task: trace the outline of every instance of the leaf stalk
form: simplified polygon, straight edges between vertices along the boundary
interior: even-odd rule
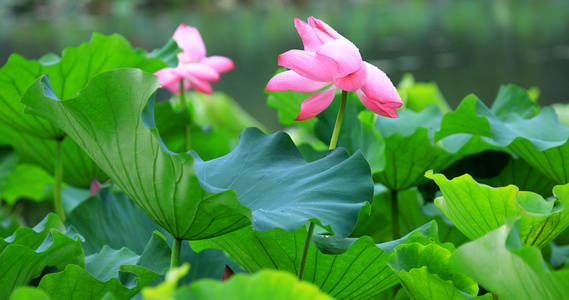
[[[347,91],[342,91],[341,101],[340,106],[334,128],[329,148],[330,151],[336,148],[338,138],[343,119],[345,109],[347,101]],[[307,235],[304,246],[299,268],[298,277],[299,281],[303,279],[306,262],[307,257],[313,233],[316,225],[312,222],[310,222]]]

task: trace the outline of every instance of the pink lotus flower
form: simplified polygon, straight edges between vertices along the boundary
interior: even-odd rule
[[[196,28],[181,24],[174,33],[173,38],[183,51],[177,54],[178,60],[178,66],[175,68],[166,68],[156,71],[154,74],[158,76],[162,87],[168,88],[173,94],[180,94],[180,81],[183,81],[183,90],[186,91],[191,88],[203,93],[212,94],[213,90],[211,86],[210,82],[217,82],[220,74],[234,69],[234,65],[231,59],[220,56],[216,56],[206,57],[206,49],[200,34]]]
[[[295,18],[295,26],[303,42],[304,50],[289,50],[279,56],[278,65],[290,69],[274,76],[267,84],[267,91],[280,91],[289,90],[308,93],[316,92],[301,103],[301,110],[295,121],[306,120],[319,114],[331,104],[338,88],[347,91],[355,91],[363,104],[370,110],[383,116],[392,117],[398,117],[396,109],[403,105],[396,89],[386,75],[376,67],[363,61],[357,47],[325,23],[310,16],[307,23]]]

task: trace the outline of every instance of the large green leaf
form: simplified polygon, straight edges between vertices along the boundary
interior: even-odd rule
[[[253,275],[238,274],[223,282],[211,280],[201,280],[196,282],[189,286],[184,286],[178,289],[177,286],[178,279],[184,275],[188,270],[188,264],[179,268],[171,270],[167,275],[167,281],[159,286],[152,288],[145,288],[142,293],[145,300],[160,299],[194,299],[198,300],[221,299],[245,300],[266,299],[269,297],[273,299],[285,300],[308,299],[327,300],[333,298],[322,292],[314,285],[304,281],[300,281],[294,276],[286,272],[280,272],[272,270],[265,270]]]
[[[151,72],[166,66],[165,62],[155,59],[149,59],[142,55],[136,54],[127,40],[123,37],[117,34],[106,36],[94,34],[91,41],[83,44],[76,48],[66,48],[63,52],[60,60],[44,64],[33,60],[28,60],[14,53],[0,70],[0,88],[3,92],[0,101],[3,108],[0,112],[0,121],[10,126],[13,130],[47,138],[60,138],[65,135],[58,127],[41,118],[24,114],[23,107],[19,102],[21,97],[29,86],[39,77],[47,73],[52,77],[53,91],[62,99],[74,98],[78,93],[93,76],[101,72],[118,68],[135,67]]]
[[[51,214],[33,229],[23,228],[18,229],[14,235],[5,239],[0,240],[0,299],[7,299],[13,289],[19,286],[26,285],[33,279],[40,276],[45,267],[54,266],[60,269],[64,269],[68,265],[84,265],[84,255],[81,245],[81,240],[76,231],[72,228],[67,230],[62,229],[63,225],[55,215]]]
[[[7,178],[7,184],[2,197],[8,204],[13,204],[20,199],[26,199],[40,202],[44,197],[47,184],[48,185],[54,185],[54,178],[38,166],[32,164],[22,163],[16,166],[16,170]]]
[[[205,162],[187,153],[175,154],[163,148],[153,118],[153,93],[158,87],[158,78],[136,69],[119,69],[97,75],[77,98],[60,101],[54,98],[46,77],[38,79],[28,90],[21,101],[27,104],[26,111],[47,118],[65,130],[100,166],[118,186],[161,226],[177,238],[190,239],[201,239],[223,234],[244,227],[253,220],[253,227],[263,230],[279,227],[294,231],[307,221],[312,220],[329,228],[340,237],[345,237],[352,231],[361,207],[372,197],[373,189],[369,166],[361,153],[350,156],[340,148],[323,159],[310,163],[306,162],[287,134],[279,133],[268,136],[253,128],[243,131],[239,146],[227,156]]]
[[[155,233],[150,240],[144,251],[140,256],[126,248],[114,250],[106,246],[98,253],[85,257],[85,269],[75,265],[68,265],[64,271],[45,275],[38,285],[55,299],[100,299],[107,293],[118,299],[130,299],[144,287],[148,285],[165,272],[169,265],[168,255],[170,250],[164,237]]]
[[[459,247],[453,254],[451,259],[462,271],[475,280],[487,290],[504,299],[565,299],[569,292],[569,269],[551,271],[547,268],[541,252],[538,248],[524,245],[520,242],[520,221],[509,219],[505,224],[476,240]]]
[[[558,199],[547,202],[542,196],[531,192],[519,191],[518,187],[511,185],[499,188],[494,188],[479,184],[468,174],[455,178],[449,181],[444,175],[428,172],[425,176],[433,180],[440,187],[443,197],[436,198],[435,203],[454,224],[468,237],[473,240],[482,236],[504,224],[504,218],[515,216],[521,216],[521,237],[525,244],[541,247],[547,244],[569,226],[569,209],[564,208],[569,205],[569,185],[557,186],[553,189],[553,193]]]
[[[535,168],[558,184],[564,184],[569,182],[569,128],[563,126],[558,120],[554,110],[548,106],[537,114],[537,108],[534,102],[526,95],[517,88],[510,86],[502,88],[494,106],[490,109],[473,95],[466,97],[461,103],[455,112],[444,115],[441,130],[435,134],[436,140],[459,133],[468,133],[482,136],[486,140],[492,143],[509,148]]]
[[[399,246],[395,248],[395,252],[390,256],[387,263],[397,274],[407,292],[411,299],[469,299],[478,294],[478,285],[469,277],[458,271],[453,269],[449,263],[453,248],[449,249],[434,243],[425,244],[417,243],[412,243]],[[491,295],[487,294],[479,299],[491,299]]]
[[[11,173],[15,172],[18,159],[18,153],[10,147],[0,147],[0,199],[3,199],[3,194],[4,188],[6,184]]]
[[[29,134],[11,129],[10,127],[0,122],[0,130],[3,134],[0,137],[0,143],[4,143],[10,145],[19,152],[19,158],[21,163],[32,164],[37,165],[50,174],[54,174],[54,164],[56,153],[56,140],[42,138]],[[63,138],[62,150],[64,159],[62,163],[63,175],[63,181],[69,184],[79,187],[88,188],[94,177],[102,181],[107,180],[106,176],[95,163],[90,158],[77,144],[74,140],[67,136]]]
[[[44,89],[47,95],[54,96],[46,77],[40,78],[31,86],[23,97],[22,102],[26,103],[26,111],[45,117],[67,132],[104,171],[107,175],[157,223],[177,238],[190,239],[198,239],[231,231],[247,225],[249,221],[250,211],[239,203],[234,191],[220,191],[210,187],[201,188],[193,168],[194,158],[187,153],[175,154],[162,149],[153,118],[154,91],[159,87],[158,78],[150,74],[134,69],[119,69],[99,74],[90,83],[76,98],[62,101],[45,96]]]
[[[339,239],[326,235],[314,235],[313,240],[308,253],[306,267],[303,279],[313,283],[332,296],[339,299],[367,299],[396,284],[398,280],[386,264],[390,252],[398,245],[410,240],[414,240],[420,237],[433,237],[437,225],[427,224],[405,237],[396,241],[376,245],[370,237]],[[297,274],[307,232],[307,228],[303,227],[293,232],[287,232],[278,228],[263,232],[253,230],[246,228],[212,239],[197,241],[192,241],[191,246],[198,251],[209,248],[217,248],[225,251],[230,255],[247,271],[251,273],[264,269],[277,269]]]
[[[401,233],[405,234],[432,220],[436,220],[438,227],[438,236],[442,242],[451,242],[456,246],[470,240],[448,220],[437,206],[430,202],[426,204],[421,194],[417,188],[411,188],[411,189],[399,192],[398,195],[398,202],[400,210],[400,223]]]

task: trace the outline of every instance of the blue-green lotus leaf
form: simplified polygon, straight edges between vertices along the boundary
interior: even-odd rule
[[[441,129],[435,135],[437,141],[449,136],[467,133],[481,136],[490,143],[507,147],[543,174],[551,179],[557,184],[564,184],[569,182],[569,128],[565,127],[560,123],[554,110],[550,107],[546,107],[539,112],[535,103],[517,89],[510,86],[502,88],[494,106],[490,109],[475,96],[471,95],[465,98],[454,113],[446,114],[443,119]]]

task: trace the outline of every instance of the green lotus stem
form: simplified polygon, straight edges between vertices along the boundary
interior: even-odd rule
[[[343,119],[345,109],[347,101],[347,91],[342,91],[341,102],[335,125],[330,143],[329,150],[335,149]],[[315,228],[315,224],[311,222],[308,229],[308,233],[305,242],[301,259],[299,268],[298,279],[301,280],[303,279],[304,271],[307,257],[313,233]]]
[[[498,296],[493,293],[491,294],[492,296],[492,300],[497,300],[500,298]]]
[[[303,278],[306,262],[307,257],[312,236],[315,228],[315,224],[311,222],[309,226],[309,227],[303,250],[303,251],[299,268],[298,279],[302,281]]]
[[[170,269],[176,268],[180,266],[181,246],[183,240],[182,239],[174,238],[174,239],[172,247],[171,262]]]
[[[398,195],[398,191],[396,190],[391,190],[391,204],[392,226],[393,240],[400,238],[400,233],[399,216]]]
[[[332,150],[336,148],[336,146],[339,134],[343,119],[345,109],[347,101],[347,91],[342,91],[341,102],[334,129],[333,131],[332,138],[330,143],[329,150]]]
[[[54,170],[54,203],[56,214],[58,215],[62,222],[65,222],[66,216],[65,218],[65,213],[63,209],[62,198],[62,189],[63,179],[62,181],[63,170],[62,166],[63,162],[63,138],[57,140],[56,145],[56,150]]]
[[[185,150],[188,151],[191,149],[191,142],[190,135],[191,131],[190,124],[189,122],[185,124],[184,129],[184,140]],[[187,111],[188,115],[190,115],[190,112],[187,106],[185,95],[183,87],[183,80],[181,80],[180,83],[180,91],[179,98],[180,104],[183,110]]]

